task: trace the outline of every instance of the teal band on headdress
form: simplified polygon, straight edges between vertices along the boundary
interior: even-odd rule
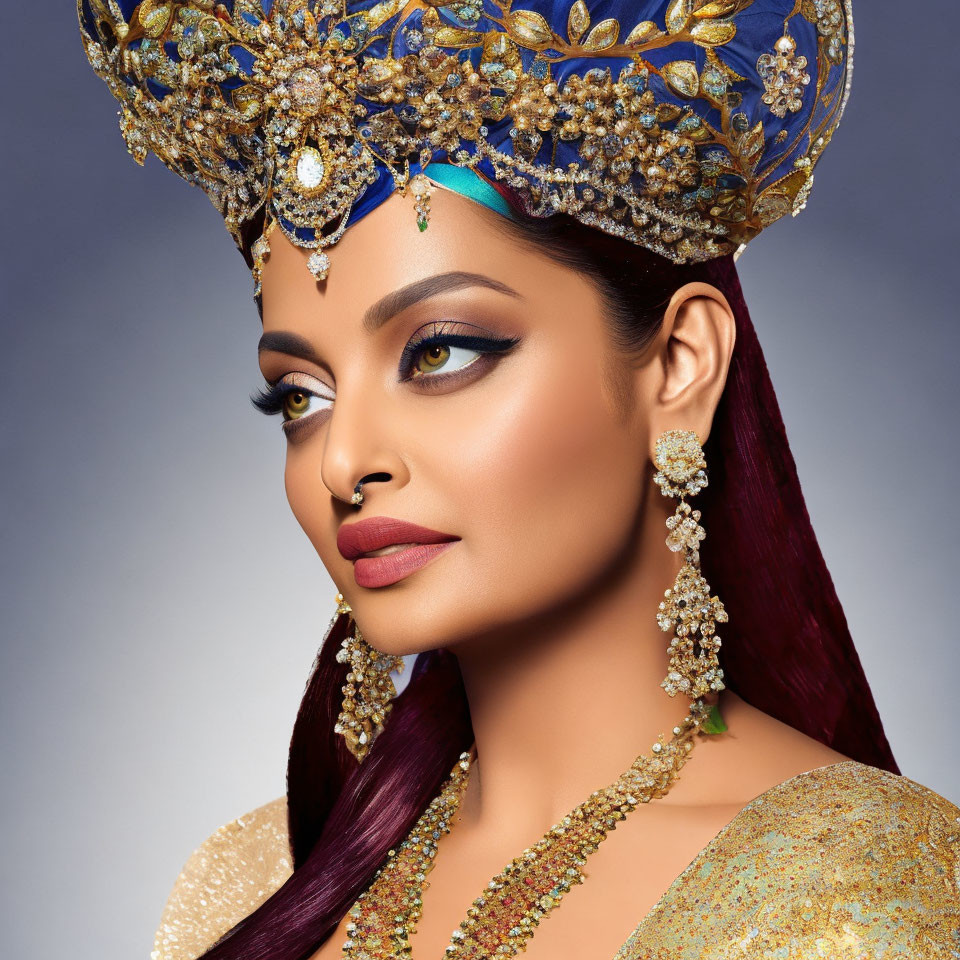
[[[481,176],[469,167],[463,167],[447,163],[429,163],[422,171],[429,179],[483,205],[508,218],[513,219],[514,215],[509,205],[502,195]]]

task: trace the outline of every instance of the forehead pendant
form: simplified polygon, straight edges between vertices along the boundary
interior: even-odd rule
[[[274,229],[306,251],[310,275],[322,282],[331,268],[328,252],[348,227],[394,192],[413,194],[415,221],[422,232],[428,225],[432,166],[474,171],[487,185],[502,181],[516,192],[529,216],[565,214],[683,264],[739,253],[758,232],[787,214],[803,210],[812,185],[814,167],[837,126],[850,93],[854,34],[850,0],[584,0],[539,0],[531,10],[523,0],[156,0],[119,4],[109,0],[77,0],[87,58],[121,104],[121,128],[131,153],[141,164],[149,152],[210,197],[241,250],[249,251],[257,291]]]

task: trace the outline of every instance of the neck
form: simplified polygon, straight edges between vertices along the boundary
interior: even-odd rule
[[[665,589],[672,585],[683,558],[664,547],[663,510],[646,510],[645,528],[634,542],[633,553],[586,595],[529,623],[498,631],[497,637],[463,644],[456,649],[471,711],[477,757],[460,810],[461,819],[479,826],[509,823],[520,832],[541,833],[544,825],[555,823],[594,791],[612,782],[642,753],[649,756],[659,733],[669,740],[673,729],[687,714],[690,701],[681,695],[671,699],[659,685],[667,670],[669,636],[657,626],[656,611]],[[518,805],[530,819],[529,825],[517,824]]]

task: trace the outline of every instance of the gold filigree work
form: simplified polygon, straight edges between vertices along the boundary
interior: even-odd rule
[[[741,956],[802,958],[903,956],[918,960],[941,960],[956,953],[960,918],[960,809],[937,793],[909,779],[854,761],[847,761],[805,772],[773,787],[746,805],[689,864],[636,926],[613,960],[727,960]],[[285,798],[280,798],[220,828],[195,851],[175,882],[157,929],[151,960],[193,960],[282,886],[291,874]]]
[[[77,0],[89,62],[121,103],[121,128],[133,157],[142,164],[148,152],[209,195],[241,250],[247,224],[262,223],[262,237],[252,245],[253,273],[258,278],[275,223],[293,243],[315,250],[310,271],[324,278],[330,261],[322,251],[342,237],[357,201],[377,179],[388,175],[401,194],[427,163],[467,165],[518,190],[529,212],[542,217],[560,211],[682,263],[736,252],[765,226],[804,207],[815,163],[838,123],[849,93],[853,40],[851,11],[834,0],[804,0],[785,10],[762,0],[671,0],[664,9],[658,4],[560,2],[543,12],[519,8],[507,0],[383,0],[375,5],[325,0],[142,2],[127,19],[111,0]],[[423,230],[428,207],[421,178],[417,220]]]

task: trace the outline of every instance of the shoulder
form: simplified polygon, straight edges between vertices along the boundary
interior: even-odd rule
[[[887,909],[904,917],[912,911],[920,925],[939,908],[957,909],[960,874],[960,809],[928,788],[905,777],[854,761],[845,761],[799,774],[763,794],[744,809],[735,835],[748,841],[769,860],[789,867],[792,873],[819,892],[820,905],[852,916],[863,907],[881,917]],[[724,839],[727,845],[736,841],[733,836]]]
[[[747,804],[743,811],[746,820],[761,823],[771,815],[785,813],[806,823],[816,823],[827,829],[841,828],[851,819],[878,828],[883,834],[893,822],[905,827],[930,820],[951,820],[960,814],[960,808],[930,789],[906,777],[852,760],[847,759],[800,773],[774,786]]]
[[[851,958],[896,955],[924,958],[957,957],[960,950],[960,808],[933,791],[909,779],[850,759],[801,773],[768,790],[749,803],[700,854],[650,916],[654,929],[671,937],[670,929],[696,930],[693,957],[727,957],[718,944],[734,945],[730,938],[762,955],[793,957],[824,956]]]
[[[155,937],[151,960],[193,960],[277,890],[293,872],[288,844],[286,797],[279,797],[220,827],[191,854],[176,880],[164,908]]]
[[[805,882],[808,892],[802,902],[792,901],[802,928],[837,938],[835,948],[854,943],[874,949],[902,949],[914,957],[955,956],[960,948],[960,808],[928,788],[908,778],[854,761],[846,761],[798,775],[757,800],[746,819],[755,843]],[[784,885],[791,897],[802,892],[791,883]]]

